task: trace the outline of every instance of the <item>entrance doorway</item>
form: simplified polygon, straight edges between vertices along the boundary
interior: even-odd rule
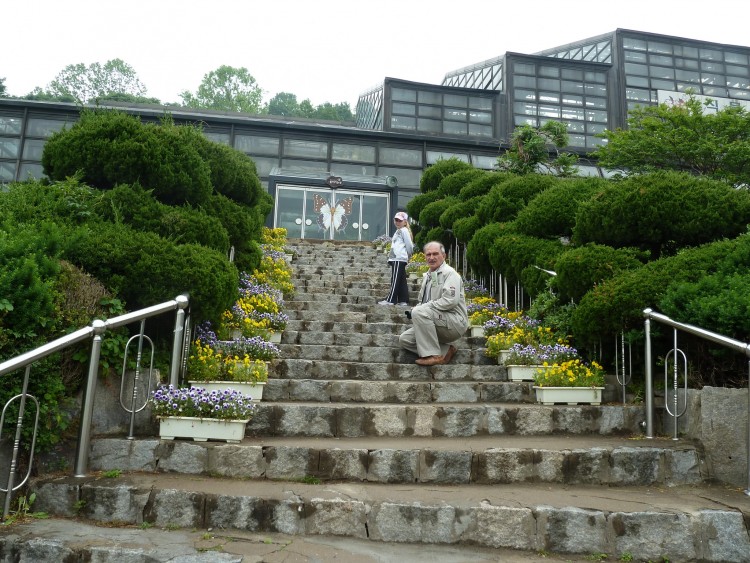
[[[336,240],[371,241],[381,234],[388,234],[390,226],[390,199],[388,193],[340,189],[328,189],[278,184],[276,188],[276,198],[274,226],[278,228],[286,228],[288,238]]]

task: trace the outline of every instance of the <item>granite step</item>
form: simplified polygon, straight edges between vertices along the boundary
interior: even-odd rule
[[[278,345],[281,352],[281,358],[288,360],[298,359],[374,363],[386,363],[413,364],[416,358],[414,354],[404,350],[398,346],[398,334],[382,335],[379,339],[369,335],[354,335],[341,335],[342,340],[348,336],[354,338],[363,336],[368,337],[366,345],[343,345],[303,343],[296,343],[292,344],[282,343]],[[483,349],[472,350],[465,348],[460,341],[453,360],[447,367],[469,365],[481,366],[486,365],[491,365],[497,370],[505,373],[506,368],[484,355]],[[306,340],[315,340],[315,335],[311,335]],[[330,333],[321,336],[336,336]]]
[[[262,437],[282,436],[335,437],[446,437],[461,438],[475,436],[534,435],[639,435],[645,418],[645,407],[638,405],[552,405],[513,403],[456,403],[422,404],[287,402],[283,403],[260,402],[247,426],[247,435]]]
[[[264,389],[263,396],[263,403],[304,402],[341,403],[390,403],[401,404],[460,403],[527,402],[534,402],[533,383],[501,382],[446,381],[389,381],[336,380],[302,379],[284,379],[270,378]]]
[[[63,477],[40,479],[32,483],[36,498],[34,509],[61,516],[86,518],[107,525],[155,526],[168,529],[235,530],[315,536],[343,536],[383,542],[466,545],[586,555],[601,554],[619,559],[627,554],[640,560],[734,562],[747,561],[750,546],[745,519],[750,512],[750,498],[737,491],[718,486],[690,485],[671,487],[606,487],[604,495],[602,485],[518,483],[505,485],[466,485],[329,482],[316,483],[226,478],[164,473],[129,473],[115,478],[100,476],[81,478]]]
[[[273,361],[270,377],[284,379],[307,379],[338,380],[347,379],[373,381],[421,381],[427,378],[437,381],[505,381],[507,377],[506,369],[502,366],[490,364],[478,365],[452,363],[448,365],[439,365],[428,367],[420,366],[413,363],[400,363],[394,361],[396,353],[399,357],[406,352],[393,350],[394,357],[390,358],[386,355],[381,355],[378,362],[361,363],[356,361],[339,360],[281,358]],[[369,353],[377,353],[376,349]]]
[[[672,486],[701,484],[706,474],[705,460],[700,449],[693,444],[662,439],[649,440],[607,436],[589,437],[568,436],[551,439],[545,436],[504,436],[499,437],[473,437],[460,440],[437,438],[426,440],[411,438],[268,438],[246,439],[238,444],[181,440],[166,442],[150,439],[99,438],[93,441],[90,463],[92,471],[161,472],[237,478],[297,481],[309,477],[327,481],[339,481],[381,483],[434,483],[445,484],[504,485],[516,483],[551,483],[572,485],[633,486]]]

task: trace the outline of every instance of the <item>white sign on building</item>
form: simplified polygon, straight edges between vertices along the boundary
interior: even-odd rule
[[[704,114],[709,113],[715,113],[728,107],[742,107],[750,111],[750,101],[746,100],[741,100],[719,97],[714,97],[694,94],[693,97],[701,102],[704,106]],[[681,105],[688,101],[690,96],[684,92],[658,90],[658,100],[659,104],[665,103],[670,106]]]

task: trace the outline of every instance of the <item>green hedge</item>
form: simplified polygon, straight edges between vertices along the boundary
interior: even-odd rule
[[[675,172],[660,172],[652,174],[631,177],[621,182],[613,182],[598,196],[582,204],[576,218],[573,240],[577,245],[593,242],[614,247],[636,247],[651,251],[653,258],[673,254],[678,250],[687,246],[695,246],[723,238],[733,238],[744,232],[750,220],[750,194],[746,189],[739,190],[722,183]]]
[[[670,287],[682,283],[693,283],[725,267],[725,257],[748,245],[747,236],[736,239],[719,241],[692,249],[686,249],[677,255],[652,261],[637,269],[624,272],[597,285],[582,298],[573,315],[574,336],[578,342],[594,346],[602,338],[610,338],[623,330],[640,329],[643,325],[643,310],[648,307],[653,308],[657,306]]]
[[[456,158],[451,158],[446,160],[441,159],[426,169],[423,173],[420,182],[420,192],[424,194],[437,190],[443,179],[449,175],[459,171],[473,169],[472,165],[464,162]]]
[[[562,299],[578,302],[583,296],[597,284],[613,277],[626,270],[631,270],[641,267],[645,258],[642,253],[634,249],[615,249],[604,245],[588,244],[582,247],[569,249],[558,257],[554,268],[557,274],[554,285],[559,291]]]
[[[571,237],[575,223],[576,216],[581,202],[587,201],[606,188],[608,181],[600,178],[574,178],[572,179],[556,179],[556,182],[533,198],[527,206],[520,210],[515,220],[515,229],[521,233],[542,238],[563,237]]]
[[[81,181],[99,189],[110,189],[119,184],[139,183],[148,189],[153,189],[155,197],[162,202],[172,204],[192,203],[199,204],[206,200],[212,192],[210,167],[193,144],[185,143],[173,128],[141,123],[138,118],[115,111],[85,111],[81,112],[80,120],[67,129],[57,132],[46,142],[42,158],[43,171],[51,180],[60,180],[81,173]]]
[[[207,319],[216,320],[223,311],[231,307],[237,297],[239,277],[236,267],[227,261],[223,254],[208,248],[191,244],[179,245],[161,238],[155,234],[136,231],[126,225],[103,223],[75,228],[69,235],[63,255],[69,261],[97,278],[125,301],[130,311],[170,300],[183,293],[190,294],[193,318],[199,321]]]

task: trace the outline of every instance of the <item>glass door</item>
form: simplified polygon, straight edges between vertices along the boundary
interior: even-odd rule
[[[306,187],[278,186],[275,213],[275,226],[286,228],[288,238],[369,241],[381,234],[388,234],[389,220],[389,195],[384,193],[343,190],[334,190]]]

